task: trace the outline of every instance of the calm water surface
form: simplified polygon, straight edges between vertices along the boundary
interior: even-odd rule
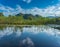
[[[33,26],[27,27],[29,26],[23,27],[19,27],[21,26],[15,27],[17,26],[13,26],[11,27],[0,27],[0,47],[60,47],[60,30],[52,28],[48,26]]]

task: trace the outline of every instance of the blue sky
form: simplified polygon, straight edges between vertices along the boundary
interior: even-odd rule
[[[34,7],[45,8],[45,7],[57,4],[59,1],[60,0],[0,0],[0,4],[4,4],[2,5],[13,7],[13,8],[16,7],[17,4],[21,6],[23,8],[30,8]]]
[[[58,17],[60,14],[59,15],[60,11],[60,0],[0,0],[0,12],[3,12],[5,16],[6,15],[10,15],[8,14],[14,15],[15,14],[22,13],[33,14],[33,15],[37,14],[45,16],[54,16],[56,14]]]

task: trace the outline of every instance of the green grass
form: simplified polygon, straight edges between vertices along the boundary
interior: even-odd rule
[[[8,17],[4,16],[0,16],[0,26],[1,24],[4,25],[2,24],[7,25],[39,25],[52,24],[60,24],[60,22],[57,21],[60,21],[60,18],[52,18],[40,17],[42,16],[38,17],[30,17],[32,18],[29,17],[28,19],[24,19],[23,16],[10,16]]]

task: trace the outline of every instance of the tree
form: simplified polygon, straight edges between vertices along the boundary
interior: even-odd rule
[[[4,16],[3,13],[0,13],[0,16]]]
[[[14,16],[23,16],[25,14],[20,13],[18,14]]]
[[[9,15],[10,18],[12,15]]]

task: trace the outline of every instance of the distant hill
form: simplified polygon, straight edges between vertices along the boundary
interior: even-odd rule
[[[24,19],[27,19],[32,17],[33,18],[40,17],[40,15],[38,15],[26,14],[25,14],[20,13],[14,16],[23,16]]]
[[[46,18],[59,18],[59,16],[49,16]]]
[[[20,13],[14,16],[23,16],[24,19],[28,19],[30,17],[36,18],[37,17],[44,17],[40,15],[38,15],[26,14]],[[47,16],[47,18],[59,18],[59,16]]]

